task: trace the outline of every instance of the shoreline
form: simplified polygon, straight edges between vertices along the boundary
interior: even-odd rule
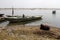
[[[32,26],[20,25],[14,25],[16,26],[12,25],[14,26],[6,26],[8,27],[4,29],[0,29],[0,39],[2,40],[6,39],[7,40],[56,40],[60,39],[60,28],[52,27],[51,26],[49,31],[42,30],[41,31],[40,26]]]

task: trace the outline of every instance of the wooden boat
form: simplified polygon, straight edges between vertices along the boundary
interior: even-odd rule
[[[26,18],[20,17],[22,18],[14,17],[8,17],[4,19],[11,22],[9,23],[13,23],[24,22],[30,22],[42,19],[42,16],[36,17],[38,16],[34,16],[30,17],[24,17]]]

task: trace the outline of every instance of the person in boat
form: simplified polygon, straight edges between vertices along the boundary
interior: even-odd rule
[[[25,17],[24,13],[22,17],[25,18]]]

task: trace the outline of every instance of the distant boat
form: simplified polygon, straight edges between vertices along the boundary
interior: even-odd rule
[[[56,11],[52,11],[52,14],[56,14]]]

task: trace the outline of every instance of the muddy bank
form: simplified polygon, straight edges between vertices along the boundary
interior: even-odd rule
[[[0,28],[0,39],[2,40],[6,39],[7,40],[60,40],[60,28],[52,27],[51,26],[49,31],[45,31],[40,29],[40,26],[31,26],[19,25],[14,25],[16,26],[12,25],[14,26],[9,26],[5,28],[4,29]]]

